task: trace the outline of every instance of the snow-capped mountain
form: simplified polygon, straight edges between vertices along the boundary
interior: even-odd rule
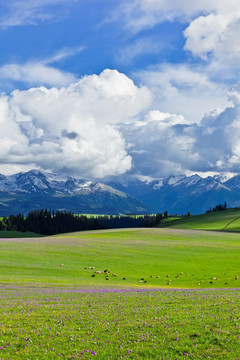
[[[77,213],[92,213],[107,214],[130,213],[147,213],[152,212],[150,208],[134,197],[103,183],[69,177],[65,177],[36,170],[34,170],[24,173],[20,173],[9,176],[0,175],[0,216],[3,216],[20,212],[26,213],[30,210],[45,208],[59,210],[68,210]]]
[[[31,193],[37,192],[40,193],[48,193],[52,191],[54,192],[65,193],[71,195],[78,194],[82,194],[86,195],[97,191],[108,192],[123,197],[127,198],[127,195],[122,192],[100,182],[94,182],[87,180],[80,179],[76,179],[72,177],[63,178],[55,174],[44,172],[37,170],[32,170],[26,173],[19,173],[14,175],[8,176],[0,175],[0,191],[3,192]]]
[[[171,176],[153,180],[147,177],[118,178],[116,181],[107,183],[67,177],[36,170],[9,176],[0,175],[0,216],[15,214],[19,212],[27,213],[29,210],[45,208],[58,210],[69,210],[75,213],[90,213],[107,214],[130,213],[142,213],[163,212],[167,210],[170,214],[185,214],[189,211],[193,214],[205,213],[210,207],[227,202],[228,207],[235,207],[240,206],[240,174],[230,178],[223,175],[211,176],[204,178],[196,174],[191,176]]]
[[[185,214],[189,211],[193,214],[198,214],[206,212],[211,207],[215,207],[217,204],[227,202],[228,207],[233,207],[240,206],[240,174],[231,178],[223,176],[218,176],[203,178],[196,174],[191,176],[172,176],[151,181],[137,178],[132,179],[128,181],[114,182],[109,183],[111,186],[134,196],[153,208],[155,212],[162,212],[166,210],[171,214]]]

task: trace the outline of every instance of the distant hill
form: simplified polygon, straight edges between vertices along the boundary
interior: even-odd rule
[[[192,216],[185,216],[181,218],[177,219],[173,219],[169,218],[162,221],[159,227],[166,227],[174,229],[191,229],[208,230],[229,231],[236,232],[240,232],[240,207],[235,209],[228,209],[221,211],[213,212],[205,214]]]
[[[156,180],[146,181],[134,178],[119,182],[109,182],[108,184],[119,190],[123,191],[137,198],[149,206],[153,208],[154,212],[163,212],[166,210],[171,214],[185,214],[189,211],[193,214],[198,214],[205,213],[210,207],[214,207],[218,204],[226,202],[229,207],[236,207],[240,206],[240,174],[228,180],[224,177],[218,176],[203,178],[198,175],[184,176],[172,176]]]
[[[111,187],[100,182],[95,182],[87,180],[81,180],[70,177],[66,178],[62,178],[56,175],[35,170],[24,173],[20,173],[9,176],[0,175],[0,216],[7,216],[11,214],[16,214],[21,212],[26,214],[29,210],[47,208],[53,210],[67,210],[75,213],[106,214],[132,213],[137,214],[144,214],[152,212],[150,208],[132,196]]]

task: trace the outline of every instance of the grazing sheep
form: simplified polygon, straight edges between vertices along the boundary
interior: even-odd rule
[[[62,267],[65,265],[63,264],[58,265],[61,267]]]
[[[123,279],[124,280],[126,280],[125,276]]]
[[[113,273],[112,276],[116,277],[119,276],[115,273]]]
[[[95,277],[95,274],[92,274],[91,277]]]
[[[240,278],[237,276],[235,276],[235,280],[238,280]]]
[[[160,276],[156,276],[156,278],[160,278]]]

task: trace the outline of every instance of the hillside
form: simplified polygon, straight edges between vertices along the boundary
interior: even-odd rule
[[[175,229],[191,229],[208,230],[227,231],[231,231],[240,232],[240,208],[234,209],[227,209],[223,211],[214,212],[206,214],[191,216],[187,216],[177,219],[170,220],[171,218],[162,221],[161,225],[158,227],[169,227]]]

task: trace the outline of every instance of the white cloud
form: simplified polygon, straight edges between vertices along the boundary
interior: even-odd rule
[[[127,125],[122,125],[121,129],[126,140],[131,143],[131,147],[129,151],[133,158],[133,172],[145,176],[149,176],[152,178],[157,178],[174,174],[193,173],[201,173],[210,172],[214,173],[223,172],[238,173],[240,164],[240,147],[239,143],[240,133],[240,94],[236,91],[229,94],[234,105],[223,110],[218,109],[204,116],[200,124],[187,122],[184,117],[179,115],[159,112],[158,110],[151,110],[143,119]]]
[[[101,177],[120,174],[128,171],[131,167],[131,156],[127,153],[125,140],[117,127],[120,123],[129,121],[148,107],[151,101],[151,95],[148,89],[143,87],[136,87],[130,79],[116,71],[106,70],[101,74],[85,77],[67,87],[59,89],[55,88],[48,89],[44,87],[34,88],[24,91],[15,90],[9,98],[5,96],[1,97],[0,117],[2,130],[0,134],[1,147],[0,154],[1,164],[11,163],[16,166],[32,164],[40,168],[66,172],[81,176],[92,177]]]
[[[189,122],[199,122],[206,113],[216,108],[221,104],[221,108],[225,108],[229,103],[227,100],[228,87],[224,84],[218,83],[210,79],[211,70],[198,66],[195,67],[187,65],[176,65],[164,64],[140,72],[135,75],[140,81],[148,86],[151,90],[155,97],[155,106],[165,112],[170,112],[183,115]]]
[[[67,4],[65,0],[10,0],[3,3],[5,10],[0,18],[0,26],[7,28],[9,27],[27,25],[35,25],[39,23],[47,22],[51,21],[55,21],[66,16],[66,9],[77,0],[69,0]]]
[[[240,52],[240,41],[238,36],[240,28],[240,2],[235,0],[203,0],[199,1],[179,0],[135,0],[124,2],[119,11],[119,17],[126,27],[135,33],[154,27],[155,25],[165,21],[178,21],[186,24],[186,30],[183,32],[186,39],[185,50],[190,51],[193,55],[198,56],[205,60],[214,60],[222,64],[234,66],[239,68]]]
[[[179,0],[134,0],[132,1],[127,1],[123,3],[120,9],[120,15],[125,22],[126,26],[136,32],[148,28],[152,27],[158,23],[166,21],[180,20],[181,21],[187,22],[201,15],[206,15],[212,13],[221,13],[230,16],[235,15],[240,13],[240,5],[238,1],[234,0],[230,0],[226,2],[226,0],[203,0],[199,1]]]
[[[195,55],[199,56],[206,60],[210,57],[212,57],[219,62],[224,64],[224,63],[239,67],[240,53],[240,41],[238,36],[240,29],[240,12],[227,17],[226,14],[214,14],[212,13],[206,16],[199,17],[192,21],[184,33],[186,40],[185,49],[190,51]]]
[[[0,67],[0,79],[15,82],[21,82],[33,86],[39,85],[54,86],[60,87],[61,86],[65,86],[77,80],[76,79],[73,74],[59,70],[40,62],[31,62],[24,64],[10,64],[4,65]]]
[[[25,84],[29,86],[39,86],[43,85],[49,87],[54,86],[58,87],[65,86],[77,81],[76,77],[71,73],[56,68],[50,65],[66,58],[71,57],[83,51],[86,48],[82,46],[78,46],[76,47],[67,47],[63,48],[52,55],[46,58],[31,60],[26,63],[22,64],[7,64],[0,66],[0,79],[12,83],[12,87],[16,87],[14,83],[19,82]]]
[[[87,76],[66,87],[56,88],[37,87],[24,91],[15,90],[9,97],[4,95],[0,96],[0,123],[1,127],[0,140],[1,144],[0,153],[1,172],[22,168],[26,169],[34,167],[86,177],[100,178],[123,174],[129,171],[135,174],[157,178],[168,175],[198,172],[237,172],[240,165],[240,93],[236,90],[229,94],[229,106],[224,109],[217,109],[206,114],[201,121],[189,120],[185,116],[163,111],[153,100],[151,91],[145,87],[137,87],[130,78],[114,70],[106,70],[99,75]],[[175,76],[176,82],[182,83],[184,78],[186,89],[199,86],[198,92],[213,86],[208,79],[189,73],[187,77]]]
[[[157,54],[163,49],[163,45],[164,44],[159,41],[153,40],[150,38],[144,37],[137,40],[132,43],[127,45],[121,49],[118,53],[116,57],[117,61],[125,64],[130,63],[137,57],[141,55]]]
[[[44,65],[51,64],[62,60],[66,58],[71,57],[81,52],[87,48],[83,46],[79,46],[77,47],[67,47],[63,48],[48,58],[41,61]]]
[[[128,125],[123,125],[121,129],[126,140],[132,144],[130,152],[133,158],[133,172],[146,176],[151,176],[152,178],[156,178],[173,174],[183,174],[196,160],[197,154],[193,154],[192,149],[195,139],[187,133],[187,129],[192,125],[188,125],[183,116],[179,116],[175,114],[163,113],[157,110],[154,110],[145,115],[144,119]]]

